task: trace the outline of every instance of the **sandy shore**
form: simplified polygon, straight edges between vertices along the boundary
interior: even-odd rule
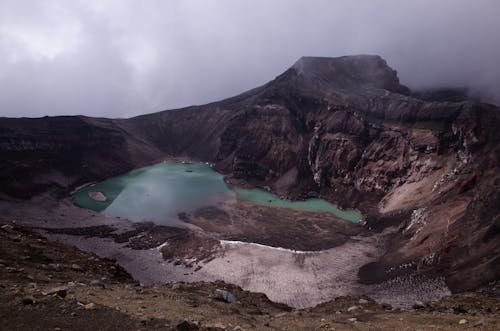
[[[297,308],[310,307],[322,302],[328,301],[338,296],[367,294],[379,301],[402,307],[409,307],[417,300],[425,302],[445,296],[450,294],[443,281],[438,279],[413,279],[409,277],[375,285],[359,285],[357,275],[359,268],[367,263],[375,261],[383,254],[384,243],[393,230],[388,228],[385,232],[369,236],[356,235],[351,237],[344,243],[333,248],[319,251],[291,250],[259,244],[222,240],[220,248],[213,259],[189,266],[165,261],[159,247],[147,249],[134,249],[126,247],[127,243],[118,243],[111,238],[77,235],[42,233],[50,239],[73,245],[83,250],[93,252],[101,256],[115,259],[136,279],[145,285],[160,283],[182,281],[186,282],[222,280],[238,285],[247,290],[265,293],[271,300],[284,303]],[[34,227],[55,228],[73,228],[106,225],[112,226],[118,233],[133,230],[133,223],[125,220],[110,217],[74,206],[69,199],[58,201],[46,194],[29,201],[0,201],[0,209],[5,219]]]

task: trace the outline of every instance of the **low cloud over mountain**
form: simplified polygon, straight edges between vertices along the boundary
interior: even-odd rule
[[[221,99],[263,83],[289,66],[303,55],[336,56],[365,53],[382,55],[398,72],[402,83],[414,89],[440,86],[469,87],[489,102],[500,103],[500,65],[500,39],[496,37],[500,28],[500,2],[495,0],[381,1],[316,1],[238,1],[230,0],[212,1],[192,0],[139,2],[135,1],[60,1],[50,0],[41,2],[5,0],[0,3],[0,79],[2,86],[0,97],[0,116],[37,116],[67,114],[80,114],[111,117],[124,117]]]

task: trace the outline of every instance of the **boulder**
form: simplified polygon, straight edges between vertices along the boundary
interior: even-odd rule
[[[216,289],[214,292],[215,298],[220,299],[218,300],[224,301],[228,303],[231,303],[236,301],[236,297],[230,292],[225,290],[220,289]]]
[[[24,305],[33,305],[35,302],[35,300],[33,296],[26,296],[22,298],[21,303]]]
[[[105,284],[102,281],[98,280],[92,280],[90,283],[90,285],[95,287],[103,289],[105,288]]]
[[[68,287],[64,286],[59,286],[50,289],[44,292],[41,292],[45,295],[56,295],[62,298],[66,297],[68,289]]]
[[[200,330],[198,323],[190,321],[184,320],[182,321],[176,325],[176,330],[181,331],[195,331]]]

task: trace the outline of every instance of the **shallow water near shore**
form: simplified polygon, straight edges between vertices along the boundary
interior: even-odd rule
[[[151,166],[134,170],[126,174],[105,180],[105,181],[82,188],[73,195],[74,202],[82,207],[103,213],[110,216],[121,217],[137,221],[147,220],[166,225],[183,225],[177,215],[182,212],[191,212],[201,207],[229,200],[242,200],[276,207],[297,209],[318,212],[328,212],[348,221],[358,222],[363,216],[357,211],[351,210],[344,211],[322,199],[312,199],[296,202],[281,199],[272,193],[258,189],[232,189],[224,181],[222,175],[214,171],[209,164],[201,163],[162,162]],[[101,192],[106,197],[106,201],[97,201],[89,196],[92,192]]]

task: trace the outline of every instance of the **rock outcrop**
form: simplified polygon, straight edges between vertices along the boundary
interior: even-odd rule
[[[447,99],[440,94],[437,99],[427,95],[423,100],[399,82],[396,72],[379,56],[360,55],[335,58],[304,57],[271,82],[232,98],[210,104],[160,112],[122,120],[79,117],[63,117],[32,119],[0,119],[0,187],[3,192],[11,196],[28,197],[56,186],[63,195],[82,183],[115,175],[168,156],[182,156],[211,162],[232,181],[268,186],[276,193],[293,198],[320,195],[343,206],[360,208],[366,215],[366,227],[375,231],[390,225],[399,226],[400,230],[390,244],[385,258],[360,270],[362,281],[373,281],[395,277],[406,272],[440,273],[445,276],[450,287],[456,291],[474,288],[500,278],[499,199],[500,131],[500,110],[496,106],[470,101],[427,101]]]

